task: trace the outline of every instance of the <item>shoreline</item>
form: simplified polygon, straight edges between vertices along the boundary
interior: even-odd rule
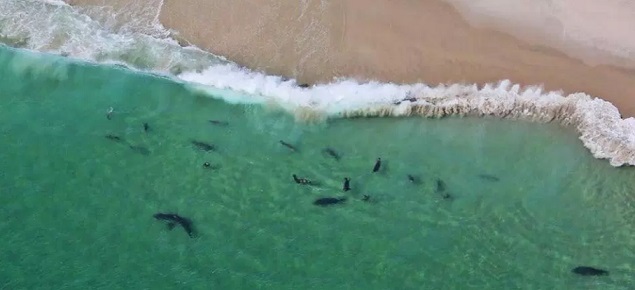
[[[435,67],[417,66],[419,59],[396,53],[387,54],[395,57],[387,61],[380,52],[385,46],[370,47],[362,46],[350,47],[350,43],[327,33],[321,33],[297,43],[305,46],[319,39],[323,49],[307,54],[315,58],[304,58],[293,74],[285,74],[283,67],[278,73],[265,68],[268,62],[281,67],[294,64],[294,57],[306,54],[301,50],[293,50],[291,54],[284,54],[277,50],[263,58],[255,58],[261,65],[248,65],[229,56],[231,64],[210,66],[202,70],[191,70],[174,77],[192,84],[193,88],[212,93],[227,89],[255,97],[251,102],[277,106],[287,109],[299,119],[308,119],[357,116],[394,116],[417,115],[427,117],[441,117],[447,115],[492,115],[503,119],[511,118],[542,122],[554,121],[573,128],[579,133],[580,139],[596,158],[609,159],[611,166],[635,165],[635,118],[623,118],[617,108],[625,112],[618,102],[632,103],[630,99],[616,98],[595,99],[587,93],[573,93],[560,88],[541,87],[506,76],[490,81],[476,82],[469,78],[484,78],[497,69],[538,77],[554,76],[585,84],[605,86],[615,89],[628,85],[635,86],[635,82],[628,83],[629,78],[635,78],[628,69],[611,68],[612,73],[623,74],[621,79],[605,75],[591,79],[570,77],[576,73],[588,74],[608,66],[588,67],[581,61],[575,61],[562,53],[532,45],[529,56],[522,54],[527,52],[526,47],[521,47],[517,50],[497,50],[500,43],[482,42],[473,47],[461,47],[449,40],[438,42],[420,51],[425,61],[454,64]],[[378,74],[389,72],[389,80],[374,77],[337,74],[333,71],[307,70],[298,69],[324,59],[317,68],[324,69],[332,64],[348,69],[357,69],[354,64],[369,57],[372,61],[365,69]],[[398,65],[410,59],[416,69],[437,69],[431,77],[444,77],[459,69],[461,78],[437,85],[427,80],[403,81],[413,75],[399,74],[397,70],[411,67]],[[363,45],[378,35],[388,38],[392,50],[398,41],[393,32],[405,30],[410,26],[393,28],[391,22],[388,26],[380,24],[386,31],[359,28],[359,34],[354,34]],[[257,46],[259,38],[243,44],[235,53],[247,53],[255,57],[277,38],[272,37],[262,46]],[[314,81],[321,82],[320,74],[326,75],[323,82],[329,82],[307,89],[296,84],[296,79],[301,83],[313,79],[303,73],[313,74]],[[478,32],[501,37],[503,46],[517,40],[502,33],[471,28]],[[334,62],[337,58],[360,49],[364,52],[346,62]],[[265,25],[250,36],[266,35],[267,22],[256,19],[250,23]],[[572,67],[556,67],[563,62],[567,64],[574,63],[588,69],[587,71],[567,71]],[[210,51],[179,32],[175,38]],[[236,34],[227,32],[228,39],[215,39],[214,43],[227,46]],[[343,21],[344,25],[328,24],[341,29],[342,35],[350,31],[352,26]],[[511,53],[525,58],[500,58],[500,54]],[[477,49],[492,48],[488,55],[479,55]],[[358,79],[333,82],[333,78],[338,76]],[[454,51],[441,51],[447,43],[454,45]],[[234,94],[221,97],[231,103],[235,103]],[[378,19],[388,9],[372,11]],[[330,31],[324,27],[309,21],[319,31]],[[526,71],[514,66],[519,63],[533,69]],[[464,34],[465,39],[479,42],[472,35]],[[229,21],[246,21],[225,15]],[[156,13],[157,21],[162,17],[157,5]],[[373,65],[381,65],[382,70],[373,71]],[[286,49],[283,37],[278,46]],[[312,14],[308,7],[301,15]],[[195,18],[187,18],[194,24],[199,24]],[[212,51],[212,53],[226,57],[227,55]],[[123,17],[131,17],[135,13],[128,13]],[[431,56],[422,52],[437,52]],[[287,36],[298,37],[291,31]],[[259,17],[253,13],[246,18]],[[330,51],[334,45],[340,50]],[[440,3],[426,0],[422,3]],[[196,33],[209,30],[191,30]],[[320,14],[329,9],[322,7]],[[279,5],[273,10],[285,8]],[[97,0],[73,0],[78,1],[101,1]],[[410,97],[415,99],[405,103]],[[544,70],[552,74],[543,74]]]
[[[506,80],[525,86],[542,86],[545,91],[562,91],[564,95],[581,92],[610,102],[618,108],[623,117],[635,117],[635,70],[606,64],[591,66],[558,50],[518,39],[508,34],[487,28],[475,28],[450,4],[440,0],[424,0],[415,2],[397,1],[389,4],[377,1],[371,3],[361,0],[327,1],[307,0],[303,6],[300,2],[279,3],[275,0],[264,0],[257,3],[226,0],[192,0],[187,2],[168,0],[136,0],[132,5],[123,0],[66,0],[70,5],[89,6],[109,6],[115,11],[125,11],[126,18],[133,14],[128,10],[156,6],[156,20],[169,30],[174,38],[228,59],[242,66],[271,75],[297,79],[299,83],[330,83],[336,78],[353,78],[360,81],[375,81],[403,84],[423,83],[433,86],[440,84],[477,84],[481,86]]]
[[[305,9],[298,4],[278,4],[272,0],[261,1],[257,8],[239,1],[217,0],[212,5],[202,0],[194,0],[187,4],[177,1],[165,0],[158,19],[164,26],[178,33],[179,37],[203,49],[225,57],[243,66],[271,74],[294,78],[303,83],[325,83],[339,77],[351,77],[361,81],[375,81],[412,84],[421,82],[430,85],[459,83],[484,85],[508,79],[512,82],[529,86],[543,85],[546,91],[562,91],[566,94],[581,92],[604,99],[614,104],[625,117],[635,117],[635,70],[607,65],[590,66],[557,50],[529,43],[498,31],[471,27],[450,4],[436,0],[427,0],[410,3],[403,1],[388,4],[381,2],[368,3],[361,0],[348,0],[316,7],[319,1],[308,1]]]

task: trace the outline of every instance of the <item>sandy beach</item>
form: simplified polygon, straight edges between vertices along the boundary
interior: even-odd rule
[[[185,1],[165,0],[159,14],[159,21],[174,33],[175,37],[250,68],[273,74],[295,77],[302,83],[330,82],[334,77],[353,77],[360,80],[376,80],[401,83],[424,82],[431,85],[460,82],[481,84],[506,79],[525,85],[544,85],[546,90],[562,90],[566,93],[583,92],[609,101],[618,107],[624,118],[635,116],[635,70],[608,64],[590,65],[591,61],[583,59],[584,54],[547,47],[548,41],[537,41],[538,33],[518,33],[523,39],[509,35],[509,29],[494,29],[502,19],[480,26],[471,25],[452,5],[440,0],[400,1],[355,0],[335,1],[306,0],[285,2],[272,0],[246,1],[216,0],[212,1],[196,0]],[[68,0],[71,5],[110,5],[118,9],[128,9],[148,6],[140,5],[121,4],[128,1],[77,0]]]

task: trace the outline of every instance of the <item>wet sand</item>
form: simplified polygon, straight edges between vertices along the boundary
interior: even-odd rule
[[[165,0],[158,19],[164,26],[174,31],[176,38],[232,60],[242,65],[269,73],[293,77],[305,83],[327,82],[336,77],[353,77],[360,80],[376,80],[401,83],[425,82],[429,84],[466,82],[482,84],[506,79],[525,85],[543,84],[546,90],[562,90],[566,93],[583,92],[613,102],[625,118],[635,116],[635,71],[608,65],[590,66],[557,50],[516,38],[508,34],[490,29],[471,26],[452,6],[439,0],[401,1],[354,0],[334,1],[322,1],[312,0],[283,2],[274,0],[244,1],[231,0],[193,0],[187,1]],[[104,5],[104,0],[73,0],[68,2],[79,5]],[[131,7],[112,1],[109,5]]]

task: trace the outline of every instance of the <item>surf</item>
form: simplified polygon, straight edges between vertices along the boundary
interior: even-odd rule
[[[254,71],[193,46],[180,43],[158,22],[155,9],[151,7],[141,11],[139,15],[114,15],[107,9],[76,8],[60,1],[25,1],[10,0],[0,3],[0,42],[11,47],[61,55],[69,58],[101,64],[115,65],[168,78],[186,85],[189,89],[230,103],[259,104],[283,110],[293,115],[299,121],[323,121],[334,118],[419,116],[429,118],[439,118],[452,115],[467,116],[493,116],[505,119],[517,119],[538,122],[556,122],[577,131],[582,142],[595,158],[607,159],[612,166],[635,165],[635,118],[622,119],[617,108],[610,103],[584,93],[564,94],[558,91],[544,91],[541,86],[522,86],[505,80],[480,86],[475,84],[456,84],[432,86],[423,83],[401,84],[377,82],[360,82],[353,79],[335,79],[329,83],[304,87],[295,80]],[[42,63],[35,61],[20,69],[36,70]],[[138,18],[142,20],[122,24],[121,19]],[[64,71],[59,71],[60,77],[64,77]]]

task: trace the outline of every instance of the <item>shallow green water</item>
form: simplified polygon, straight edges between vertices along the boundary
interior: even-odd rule
[[[66,59],[0,49],[0,223],[0,289],[494,289],[630,289],[635,281],[635,212],[632,207],[635,169],[611,167],[605,160],[595,160],[571,131],[552,125],[484,119],[441,119],[399,118],[335,120],[319,124],[297,124],[285,113],[258,106],[230,105],[190,91],[168,80],[135,74],[118,68],[71,64]],[[152,218],[156,212],[176,212],[193,220],[199,237],[189,238],[180,227],[168,232],[166,225]],[[569,271],[580,264],[611,270],[610,277],[579,277]],[[349,196],[345,205],[318,207],[311,203],[318,197]],[[219,152],[201,152],[189,143],[193,139],[214,143]],[[292,182],[292,173],[321,182],[320,187],[305,187]],[[443,180],[453,199],[443,199],[436,189],[436,178]],[[338,162],[320,151],[326,147],[335,148],[343,157]],[[370,173],[376,156],[385,160],[381,173]],[[352,177],[352,191],[344,193],[341,189],[343,176]],[[282,139],[297,146],[296,154],[277,143]],[[126,143],[149,149],[149,156],[130,149]],[[126,144],[105,139],[106,133],[121,136]],[[208,119],[229,121],[227,127],[210,124]],[[104,113],[112,105],[117,113],[108,121]],[[407,173],[421,178],[420,185],[408,182]],[[201,167],[205,161],[220,167],[212,170]],[[361,201],[363,194],[371,195],[373,202]],[[152,130],[144,132],[142,122],[148,122]]]

